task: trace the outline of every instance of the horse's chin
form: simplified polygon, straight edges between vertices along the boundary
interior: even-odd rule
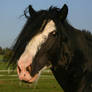
[[[38,78],[39,74],[35,74],[34,77],[33,77],[29,80],[27,82],[31,83],[35,82]]]

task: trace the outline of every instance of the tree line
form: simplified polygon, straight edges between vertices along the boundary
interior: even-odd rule
[[[0,45],[0,55],[3,56],[3,61],[8,61],[11,56],[13,52],[10,48],[2,48]]]

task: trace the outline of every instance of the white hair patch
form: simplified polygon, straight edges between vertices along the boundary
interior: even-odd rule
[[[41,44],[42,44],[47,40],[49,33],[54,32],[52,31],[56,30],[55,24],[53,20],[49,21],[45,27],[42,32],[33,37],[31,41],[30,41],[26,47],[24,54],[25,53],[30,53],[33,58],[36,54],[38,50],[39,48],[40,50]]]

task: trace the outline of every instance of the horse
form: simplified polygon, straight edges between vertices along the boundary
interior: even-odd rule
[[[31,83],[35,82],[38,77],[41,70],[45,68],[46,67],[50,67],[51,70],[56,79],[61,87],[63,88],[64,92],[92,92],[92,37],[91,33],[85,30],[83,31],[75,28],[70,24],[69,23],[67,19],[68,11],[68,7],[65,3],[62,8],[52,7],[52,5],[49,9],[45,10],[41,10],[37,11],[33,9],[31,5],[30,4],[28,8],[29,10],[29,16],[28,16],[25,11],[24,14],[27,19],[27,21],[22,30],[17,38],[17,39],[12,48],[13,52],[11,59],[9,63],[11,66],[11,64],[16,67],[17,64],[17,72],[20,80],[23,81],[30,83]]]

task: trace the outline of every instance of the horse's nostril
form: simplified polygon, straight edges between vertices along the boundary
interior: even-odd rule
[[[23,75],[26,76],[26,74]]]
[[[19,72],[20,74],[21,70],[20,67],[18,65]]]
[[[27,67],[26,70],[29,72],[31,72],[31,65]]]

